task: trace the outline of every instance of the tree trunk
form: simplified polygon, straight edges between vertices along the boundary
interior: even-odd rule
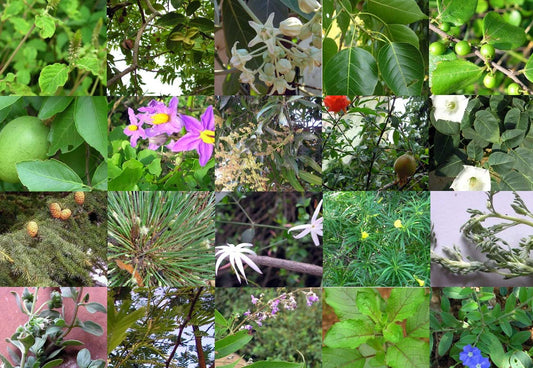
[[[199,336],[198,332],[200,332],[199,327],[196,325],[192,325],[195,336],[195,340],[198,359],[198,367],[201,368],[206,368],[205,354],[204,353],[202,345],[201,336]]]

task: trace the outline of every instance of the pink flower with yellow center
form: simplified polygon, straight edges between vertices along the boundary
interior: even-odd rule
[[[146,138],[146,134],[144,129],[142,128],[142,124],[137,118],[132,108],[128,108],[128,112],[130,123],[124,130],[124,134],[130,137],[130,143],[132,147],[136,147],[139,138]]]
[[[200,121],[193,117],[185,115],[180,115],[187,131],[187,133],[177,141],[172,141],[166,147],[174,152],[196,150],[199,155],[199,162],[201,166],[205,166],[211,157],[213,152],[215,140],[215,130],[213,110],[213,106],[208,106],[206,110],[202,115]]]
[[[144,113],[138,116],[140,120],[144,123],[151,125],[151,127],[145,130],[148,137],[152,137],[163,134],[170,135],[182,131],[183,123],[177,111],[179,101],[177,97],[173,97],[170,101],[168,107],[162,102],[154,100],[151,101],[148,106],[139,108],[139,111]]]

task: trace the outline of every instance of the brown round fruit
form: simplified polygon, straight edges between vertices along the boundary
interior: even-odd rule
[[[60,216],[61,220],[66,220],[70,218],[71,214],[71,210],[69,209],[65,209],[61,211],[61,215]]]
[[[32,221],[29,221],[26,228],[27,229],[27,233],[33,238],[37,236],[38,232],[38,226],[36,222]]]
[[[74,195],[75,200],[78,205],[82,205],[83,204],[85,199],[85,195],[84,192],[75,192]]]
[[[49,206],[50,212],[53,218],[60,218],[61,214],[61,208],[59,204],[57,203],[51,203]]]
[[[412,155],[408,154],[404,154],[397,158],[394,164],[394,169],[399,179],[400,183],[405,183],[407,178],[413,175],[416,171],[417,165],[416,161]]]

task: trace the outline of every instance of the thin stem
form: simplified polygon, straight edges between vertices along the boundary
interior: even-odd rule
[[[254,22],[261,24],[263,24],[251,10],[243,0],[237,0],[239,4],[247,14],[251,17]]]
[[[232,224],[237,225],[247,226],[258,227],[268,228],[280,230],[280,229],[284,230],[288,230],[284,227],[280,226],[269,225],[259,224],[254,223],[238,222],[226,220],[217,220],[217,222],[224,223]]]
[[[67,329],[67,330],[62,333],[58,339],[59,340],[63,338],[68,335],[73,328],[75,327],[77,318],[77,314],[79,309],[79,305],[82,297],[83,291],[83,287],[79,287],[81,288],[78,291],[78,296],[75,302],[74,314],[73,315],[72,320]]]
[[[9,58],[0,71],[0,75],[2,75],[5,71],[11,62],[22,46],[27,39],[36,27],[34,23],[31,28],[19,43],[18,45],[10,56]]]

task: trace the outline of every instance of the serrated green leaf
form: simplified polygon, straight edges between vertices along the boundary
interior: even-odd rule
[[[526,36],[524,31],[522,28],[511,25],[504,20],[503,17],[495,12],[489,12],[485,17],[483,21],[484,39],[486,41],[497,49],[504,50],[509,50],[517,48],[523,45],[526,40]]]
[[[473,84],[482,76],[484,68],[465,60],[454,60],[450,61],[443,61],[439,62],[431,76],[431,87],[433,94],[438,95],[456,93],[464,88]]]
[[[70,167],[59,161],[53,159],[39,162],[39,160],[16,163],[18,175],[22,183],[31,191],[76,191],[83,190],[85,187],[81,179]]]
[[[360,314],[356,306],[356,296],[359,289],[351,288],[325,288],[325,299],[326,303],[332,307],[335,311],[336,315],[342,320],[349,319],[353,318]]]
[[[54,95],[58,88],[62,87],[68,79],[68,68],[65,64],[55,63],[46,66],[42,69],[39,78],[39,85],[41,89],[41,95]]]
[[[56,27],[55,23],[55,19],[48,15],[49,14],[45,14],[43,15],[37,15],[35,18],[35,25],[39,30],[39,34],[41,38],[49,38],[53,36],[55,32]]]
[[[362,356],[360,352],[356,349],[339,349],[331,348],[326,346],[322,350],[322,354],[323,368],[363,368],[366,361],[366,357]]]
[[[379,52],[377,60],[380,72],[384,80],[392,91],[397,95],[416,96],[421,94],[424,78],[424,63],[420,51],[412,45],[407,43],[397,43],[393,42],[382,47]]]
[[[374,14],[386,23],[393,24],[409,24],[423,19],[427,19],[427,17],[419,8],[415,0],[367,0],[367,11]]]
[[[375,336],[375,324],[368,316],[360,315],[355,319],[344,320],[334,324],[328,331],[324,339],[324,345],[334,348],[355,348],[359,346]]]
[[[76,66],[81,69],[91,72],[94,75],[98,77],[102,78],[102,74],[104,70],[102,61],[100,60],[95,56],[86,56],[76,60]]]
[[[399,343],[391,345],[386,352],[386,363],[392,368],[403,368],[407,367],[414,368],[425,368],[429,366],[429,344],[421,340],[406,338],[400,341]]]
[[[361,48],[354,47],[342,50],[330,59],[328,63],[324,68],[323,81],[326,95],[345,95],[351,97],[358,95],[372,95],[377,84],[378,80],[378,70],[376,62],[373,56],[367,51]]]
[[[385,310],[389,317],[389,321],[402,321],[411,316],[416,312],[418,305],[422,303],[427,296],[425,296],[425,289],[421,288],[394,288],[391,292],[389,299],[387,300],[387,304]]]

